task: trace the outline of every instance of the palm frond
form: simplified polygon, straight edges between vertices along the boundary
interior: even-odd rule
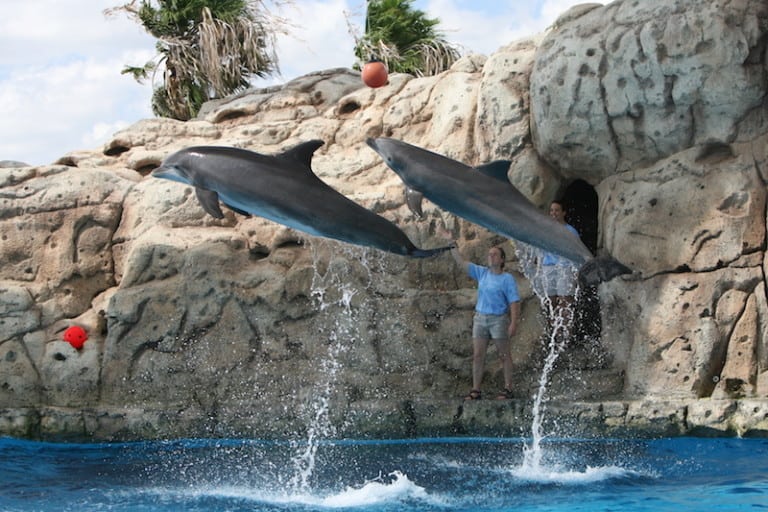
[[[153,110],[172,114],[176,119],[188,119],[196,114],[203,102],[214,97],[222,97],[248,87],[252,76],[262,77],[279,72],[276,44],[277,33],[287,33],[288,22],[269,13],[263,0],[135,0],[105,11],[106,16],[122,12],[141,23],[148,32],[157,38],[158,59],[154,68],[146,64],[143,68],[127,65],[123,73],[133,75],[136,80],[146,80],[151,73],[155,77],[160,65],[164,66],[162,94],[156,90],[153,99]],[[272,0],[273,5],[290,4],[293,0]]]
[[[427,18],[426,13],[412,7],[413,0],[369,0],[367,6],[365,34],[361,37],[355,37],[356,41],[355,54],[363,63],[372,55],[386,63],[389,71],[407,73],[417,76],[431,76],[446,70],[462,55],[456,46],[448,42],[436,28],[440,20]]]

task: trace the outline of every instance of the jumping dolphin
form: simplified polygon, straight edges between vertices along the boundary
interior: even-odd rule
[[[403,232],[393,223],[350,200],[327,185],[314,174],[310,165],[313,154],[324,142],[320,140],[312,140],[298,145],[280,154],[265,155],[238,148],[205,146],[185,148],[169,156],[152,172],[152,176],[179,182],[195,187],[197,197],[204,210],[216,219],[224,217],[218,202],[239,213],[260,216],[312,235],[334,239],[357,245],[372,247],[397,254],[420,258],[427,257],[449,249],[445,247],[425,250],[417,248]]]
[[[504,177],[505,185],[501,185],[499,179],[501,169],[505,171],[510,166],[510,161],[496,161],[474,169],[462,163],[444,156],[401,141],[389,138],[367,138],[367,144],[380,155],[388,166],[398,174],[408,188],[420,193],[441,208],[492,231],[564,257],[578,265],[580,282],[587,285],[592,285],[632,271],[627,267],[611,257],[595,258],[577,235],[570,232],[562,225],[538,209]],[[409,203],[416,197],[411,191]]]

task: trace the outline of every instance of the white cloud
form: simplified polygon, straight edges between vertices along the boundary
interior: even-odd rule
[[[50,163],[69,151],[96,148],[112,135],[96,136],[95,126],[123,126],[152,115],[149,108],[150,88],[136,83],[131,77],[119,74],[125,64],[143,64],[154,55],[154,41],[134,22],[123,16],[106,19],[103,9],[119,4],[119,0],[11,0],[4,5],[4,17],[0,19],[0,45],[4,50],[0,56],[0,131],[0,159],[19,160],[35,165]]]
[[[488,55],[514,39],[512,28],[519,20],[519,2],[498,2],[492,12],[485,9],[479,9],[474,5],[458,0],[429,0],[425,9],[430,17],[437,17],[440,21],[439,27],[443,32],[447,40],[461,45],[463,53],[476,53]]]
[[[120,75],[121,61],[116,59],[108,60],[84,59],[50,67],[27,67],[12,73],[0,83],[0,118],[5,119],[0,128],[0,159],[20,160],[34,165],[52,162],[67,152],[78,149],[90,149],[103,143],[112,134],[104,134],[102,138],[84,137],[83,132],[93,134],[93,127],[99,125],[122,125],[150,115],[149,102],[150,88],[136,83],[129,77]],[[148,52],[145,58],[152,56]]]
[[[86,57],[112,58],[130,48],[152,49],[154,45],[153,39],[140,26],[125,15],[107,17],[102,13],[105,9],[119,5],[126,0],[3,0],[3,15],[0,19],[0,48],[4,49],[0,57],[0,68],[38,64],[45,65],[59,64],[63,61]]]
[[[558,15],[583,0],[538,0],[530,2],[487,0],[414,0],[414,8],[424,11],[428,17],[440,19],[439,27],[445,34],[447,39],[460,45],[464,52],[490,54],[512,41],[541,32],[550,25]],[[279,83],[313,71],[336,67],[351,67],[356,60],[353,51],[355,42],[349,26],[351,21],[353,34],[359,35],[364,27],[365,2],[350,0],[295,1],[294,6],[276,12],[293,22],[292,35],[278,37],[278,48],[283,79],[266,79],[264,83]]]
[[[126,128],[131,124],[127,121],[118,120],[110,123],[98,122],[91,126],[90,131],[86,132],[81,138],[82,146],[89,148],[99,146],[108,140],[116,132]]]
[[[151,87],[134,83],[132,78],[119,74],[125,64],[142,65],[154,56],[154,41],[135,21],[122,14],[106,19],[102,10],[127,2],[120,0],[3,0],[3,15],[0,19],[0,116],[0,160],[22,160],[34,165],[50,163],[69,151],[97,148],[116,131],[152,114],[150,110]],[[294,26],[292,35],[278,37],[278,53],[283,77],[253,81],[256,86],[278,83],[314,71],[338,67],[351,67],[354,63],[354,39],[350,32],[347,15],[356,30],[362,31],[365,4],[363,0],[294,0],[294,5],[277,13],[290,19]],[[499,2],[495,0],[415,0],[414,6],[439,19],[448,39],[474,52],[488,54],[516,39],[537,33],[552,23],[557,16],[582,0],[540,0]]]
[[[347,14],[353,22],[360,24],[362,8],[353,2],[341,0],[326,0],[296,2],[293,6],[283,10],[279,13],[292,22],[291,34],[278,37],[277,45],[282,76],[284,80],[270,80],[274,82],[282,82],[310,72],[339,67],[351,67],[355,61],[354,51],[355,41],[349,30]]]
[[[445,33],[447,40],[461,44],[467,51],[489,55],[509,43],[541,32],[551,25],[558,16],[574,5],[584,2],[580,0],[547,0],[499,2],[495,0],[421,0],[414,3],[427,12],[430,17],[437,17],[440,21],[440,27]]]

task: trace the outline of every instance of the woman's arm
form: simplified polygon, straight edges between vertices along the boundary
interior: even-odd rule
[[[455,242],[450,252],[454,260],[462,269],[467,274],[469,270],[469,261],[465,260],[459,251],[457,246]]]
[[[452,247],[450,252],[454,260],[462,269],[466,274],[469,270],[469,262],[463,258],[461,254],[458,249],[457,242],[453,238],[451,234],[448,230],[444,229],[440,229],[439,233],[441,237],[452,242]]]
[[[508,331],[509,338],[515,335],[517,331],[520,314],[520,303],[521,302],[517,301],[510,304],[509,309],[510,317],[510,321]]]

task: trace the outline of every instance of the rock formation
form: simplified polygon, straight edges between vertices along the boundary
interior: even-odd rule
[[[147,176],[167,155],[190,144],[228,145],[273,154],[308,138],[326,141],[313,160],[315,173],[335,189],[400,226],[422,248],[443,244],[436,230],[444,225],[454,233],[465,256],[479,262],[499,237],[426,204],[424,220],[408,212],[398,179],[364,143],[365,137],[396,137],[473,165],[504,157],[513,161],[508,179],[540,207],[562,194],[575,203],[595,194],[594,224],[596,245],[631,266],[636,273],[599,287],[600,330],[580,336],[563,352],[549,388],[547,418],[564,434],[766,434],[768,430],[768,306],[766,302],[766,181],[768,177],[768,10],[765,0],[689,0],[617,1],[607,5],[587,4],[570,9],[544,34],[503,47],[489,57],[470,54],[440,76],[421,78],[394,74],[385,88],[364,88],[357,74],[344,69],[316,72],[279,87],[256,90],[207,104],[195,121],[145,120],[117,134],[101,150],[71,152],[50,166],[32,167],[7,161],[0,169],[0,433],[28,437],[120,439],[190,436],[302,436],[312,418],[324,416],[327,436],[389,436],[456,434],[524,434],[530,426],[530,398],[537,384],[543,354],[541,305],[509,255],[523,292],[523,325],[513,344],[519,383],[518,400],[462,403],[470,381],[470,330],[475,288],[447,255],[419,261],[311,238],[273,223],[228,212],[222,221],[206,215],[189,187]],[[79,352],[60,338],[69,325],[85,326],[91,336]],[[492,395],[501,387],[500,370],[490,350],[486,390]]]

